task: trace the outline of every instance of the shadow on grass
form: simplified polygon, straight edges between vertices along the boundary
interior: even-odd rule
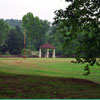
[[[100,84],[99,84],[86,80],[71,78],[59,78],[55,77],[37,76],[19,75],[13,74],[1,73],[0,71],[0,99],[14,99],[12,98],[19,99],[17,98],[26,99],[44,99],[57,98],[61,99],[64,98],[68,99],[70,98],[75,99],[73,98],[79,99],[77,98],[85,99],[89,99],[96,98],[94,99],[100,98]]]

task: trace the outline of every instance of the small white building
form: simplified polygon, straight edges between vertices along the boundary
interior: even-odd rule
[[[48,58],[49,58],[49,49],[53,49],[52,57],[55,58],[55,47],[49,44],[50,43],[45,43],[47,44],[42,44],[44,45],[40,46],[39,53],[39,58],[41,58],[42,49],[46,49],[47,53],[46,51],[45,57]]]

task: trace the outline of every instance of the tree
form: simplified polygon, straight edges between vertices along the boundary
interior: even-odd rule
[[[3,19],[0,19],[0,55],[1,53],[5,52],[5,49],[4,49],[5,47],[3,46],[7,37],[10,28],[9,25]],[[4,50],[4,51],[3,50]],[[2,51],[3,51],[3,52]]]
[[[48,34],[46,40],[47,38],[47,42],[55,46],[56,48],[56,55],[61,56],[64,54],[63,51],[63,46],[64,40],[63,39],[63,35],[61,34],[60,33],[57,28],[59,27],[55,26],[52,25],[50,28],[48,33],[46,34]]]
[[[23,38],[23,34],[20,28],[19,27],[15,27],[17,28],[15,29],[10,30],[9,35],[8,33],[7,40],[5,42],[6,47],[4,48],[7,48],[7,52],[8,50],[10,54],[21,54],[23,47],[23,42],[24,44]]]
[[[77,38],[80,44],[77,48],[77,52],[76,50],[77,55],[76,58],[78,63],[88,63],[85,68],[86,72],[87,70],[87,76],[90,72],[89,71],[89,65],[91,65],[93,66],[97,61],[96,57],[100,57],[100,0],[66,0],[66,2],[70,2],[69,6],[65,9],[67,10],[62,10],[62,9],[55,12],[56,15],[55,20],[55,24],[62,23],[59,26],[59,28],[62,32],[65,38],[66,47],[68,43],[74,39],[76,39]],[[79,40],[78,37],[79,34],[83,35],[84,36],[80,39]],[[67,29],[65,28],[66,26],[67,28]]]
[[[24,29],[25,27],[28,42],[29,42],[30,47],[34,47],[35,50],[35,48],[38,49],[39,47],[39,46],[43,44],[44,43],[45,43],[46,32],[48,32],[49,26],[50,23],[48,21],[44,20],[44,21],[39,19],[38,17],[34,17],[32,13],[30,12],[28,13],[25,15],[24,14],[22,21]]]
[[[17,26],[21,27],[22,25],[22,21],[21,20],[11,19],[6,19],[5,22],[6,22],[12,27],[16,27]]]
[[[8,34],[9,30],[9,25],[2,19],[0,19],[0,47],[2,45]]]

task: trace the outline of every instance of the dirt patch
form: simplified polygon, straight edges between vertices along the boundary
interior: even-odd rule
[[[11,99],[13,98],[17,99],[18,98],[24,99],[23,98],[33,99],[37,98],[38,99],[46,99],[57,98],[62,99],[67,98],[65,99],[73,98],[77,98],[75,99],[82,98],[80,99],[88,98],[86,99],[96,98],[100,98],[100,84],[95,83],[87,80],[78,79],[70,78],[60,78],[37,76],[33,76],[17,75],[0,75],[0,97],[11,98]]]

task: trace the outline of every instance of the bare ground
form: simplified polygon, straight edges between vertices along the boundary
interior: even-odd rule
[[[62,99],[66,98],[67,99],[71,98],[74,99],[74,98],[79,99],[77,98],[86,99],[91,99],[95,98],[96,99],[100,98],[100,84],[95,83],[87,80],[78,79],[70,78],[59,78],[53,77],[35,76],[31,76],[19,75],[1,74],[0,77],[0,98],[13,99],[11,98],[19,99],[17,98],[26,99],[44,99],[57,98]]]

